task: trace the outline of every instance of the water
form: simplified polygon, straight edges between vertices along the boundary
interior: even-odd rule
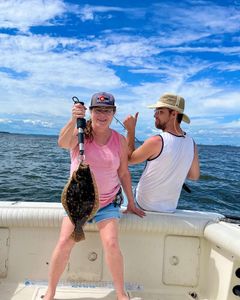
[[[0,139],[1,143],[0,152],[0,201],[15,201],[60,202],[61,192],[69,176],[69,170],[70,160],[68,151],[58,147],[57,142],[57,137],[53,136],[21,135],[0,133]],[[201,178],[198,182],[188,181],[187,184],[193,192],[189,194],[183,190],[180,199],[178,208],[194,210],[219,212],[226,215],[240,216],[240,147],[226,146],[209,146],[199,145],[199,152],[201,171]],[[130,169],[132,176],[133,186],[135,188],[145,164],[131,166]]]

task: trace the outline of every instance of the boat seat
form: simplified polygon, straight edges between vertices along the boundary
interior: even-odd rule
[[[203,236],[206,225],[217,222],[224,216],[216,213],[182,210],[178,210],[174,213],[165,213],[147,212],[145,218],[139,218],[138,216],[131,214],[123,214],[120,224],[120,231],[130,231],[151,232],[170,233],[174,235],[195,236]],[[0,227],[42,227],[46,228],[60,227],[64,212],[61,203],[51,203],[43,202],[39,203],[35,202],[4,202],[0,204]],[[95,224],[86,224],[85,229],[87,231],[97,231],[97,228]]]

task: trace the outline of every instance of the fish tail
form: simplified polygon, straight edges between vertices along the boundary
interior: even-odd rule
[[[85,235],[82,228],[81,231],[76,231],[75,228],[71,235],[71,238],[76,242],[78,242],[82,240],[85,240]]]
[[[83,226],[86,221],[84,220],[78,220],[75,227],[73,232],[72,235],[71,235],[75,242],[78,242],[85,239],[85,235],[83,230]]]

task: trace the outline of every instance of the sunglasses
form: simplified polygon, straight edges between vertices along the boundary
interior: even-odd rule
[[[113,113],[113,109],[111,108],[95,108],[93,109],[96,114],[105,114],[109,115]]]

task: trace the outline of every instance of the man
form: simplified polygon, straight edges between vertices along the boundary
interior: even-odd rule
[[[197,180],[200,175],[197,147],[192,138],[183,131],[180,126],[182,121],[190,124],[190,119],[184,112],[185,101],[183,97],[177,95],[166,93],[154,104],[147,107],[154,108],[155,127],[164,131],[160,134],[149,138],[136,150],[134,141],[135,135],[135,129],[138,117],[138,113],[134,116],[129,116],[124,120],[124,124],[127,130],[127,137],[129,149],[129,162],[132,164],[140,163],[146,160],[147,164],[142,174],[136,190],[136,201],[140,208],[150,211],[165,212],[174,212],[177,206],[183,184],[186,178],[193,180]]]

